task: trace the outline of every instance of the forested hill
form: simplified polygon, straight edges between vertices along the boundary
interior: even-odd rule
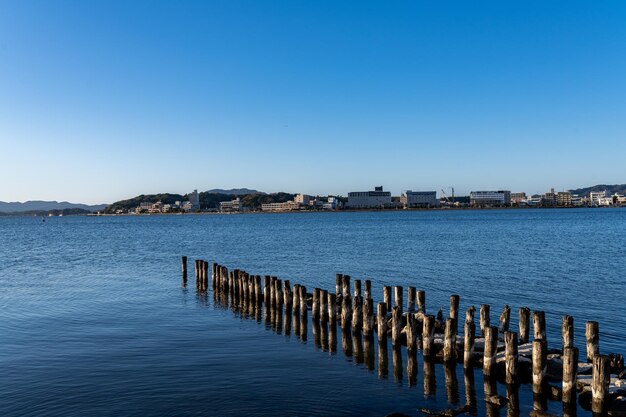
[[[621,184],[609,185],[602,184],[589,187],[570,190],[571,194],[576,194],[580,196],[584,196],[588,195],[591,191],[606,191],[608,195],[612,195],[616,193],[624,195],[626,192],[626,184]]]
[[[200,192],[199,197],[201,210],[209,210],[219,208],[219,203],[223,201],[230,201],[238,197],[240,198],[243,205],[254,209],[260,208],[261,204],[267,203],[284,202],[294,199],[294,194],[281,192],[269,194],[258,192],[248,194],[246,189],[242,195],[226,193]],[[162,193],[160,194],[140,195],[130,199],[118,201],[106,207],[104,213],[114,213],[118,210],[128,211],[134,209],[142,203],[155,203],[160,201],[164,204],[173,204],[177,201],[188,201],[188,194],[183,195],[179,194]]]

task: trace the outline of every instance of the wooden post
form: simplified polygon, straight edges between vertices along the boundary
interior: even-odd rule
[[[336,296],[338,296],[342,294],[343,276],[343,275],[338,273],[337,275],[336,273],[336,285],[335,292]]]
[[[588,363],[592,363],[594,356],[599,355],[599,323],[596,321],[587,321],[585,334],[586,338],[586,350],[587,354],[586,357]]]
[[[358,295],[354,297],[354,303],[352,315],[352,325],[354,331],[358,331],[362,330],[363,324],[363,298]],[[355,291],[356,294],[356,289]],[[356,284],[355,287],[356,288]]]
[[[444,341],[443,356],[444,362],[452,362],[456,360],[456,332],[454,328],[456,324],[456,319],[452,318],[447,318],[445,325]],[[451,298],[451,304],[452,302],[452,296]]]
[[[420,312],[424,314],[426,313],[425,306],[425,302],[426,300],[425,295],[425,291],[421,290],[420,290],[418,291],[417,292],[417,308],[418,312]]]
[[[329,317],[328,304],[328,291],[326,290],[322,290],[320,294],[320,317],[322,321],[322,322],[326,323],[327,322]]]
[[[365,284],[364,295],[365,300],[372,298],[371,287],[371,280],[365,280]]]
[[[365,338],[373,334],[374,324],[374,306],[373,299],[369,298],[366,298],[363,307],[363,333]]]
[[[495,375],[496,367],[496,356],[497,350],[498,332],[498,328],[494,326],[486,326],[484,329],[484,344],[483,367],[483,371],[486,376],[491,376]]]
[[[486,304],[482,304],[480,308],[480,327],[481,333],[484,337],[485,333],[485,328],[489,327],[490,325],[490,306]]]
[[[456,294],[452,294],[451,296],[450,294],[450,312],[449,317],[454,320],[453,326],[453,330],[456,335],[458,332],[458,313],[460,298],[460,296]]]
[[[290,306],[288,307],[291,308],[293,304],[293,294],[290,282],[289,280],[284,280],[284,301],[286,306]]]
[[[356,299],[357,296],[360,297],[362,296],[361,291],[361,284],[362,284],[361,280],[355,279],[354,282],[354,294],[353,298]]]
[[[474,318],[475,308],[472,304],[466,311],[466,316],[465,320],[466,324],[468,322],[474,323]]]
[[[546,330],[545,313],[542,311],[533,311],[533,321],[534,339],[541,339],[547,342],[546,334]]]
[[[604,413],[606,410],[606,399],[608,395],[610,380],[609,357],[604,355],[596,354],[593,358],[592,383],[592,413]]]
[[[392,346],[396,347],[400,347],[401,326],[402,318],[402,314],[399,306],[395,306],[392,311]]]
[[[506,381],[507,384],[518,384],[518,337],[517,333],[508,331],[504,333],[505,347],[505,359]]]
[[[543,392],[547,366],[547,344],[545,340],[536,337],[532,344],[533,349],[532,352],[532,362],[533,384],[533,393],[538,394],[542,394]]]
[[[282,280],[277,278],[276,281],[276,304],[277,308],[281,308],[282,305],[284,301],[283,297],[282,288]]]
[[[391,287],[389,286],[384,286],[383,289],[383,301],[385,302],[386,306],[386,311],[388,312],[392,311],[391,296]]]
[[[321,289],[319,288],[314,288],[313,294],[312,309],[312,320],[314,321],[318,321],[320,317],[320,301]]]
[[[264,279],[264,286],[263,290],[264,300],[265,304],[269,305],[270,304],[271,294],[271,277],[265,274]]]
[[[297,314],[299,311],[301,303],[300,298],[300,285],[298,284],[294,284],[293,289],[293,308],[294,314]]]
[[[344,294],[342,300],[341,324],[343,330],[350,328],[350,324],[352,313],[352,308],[351,297],[348,291],[348,294]],[[345,286],[344,289],[345,291]]]
[[[410,286],[408,288],[408,300],[407,311],[411,313],[416,311],[416,287]]]
[[[182,274],[185,278],[184,279],[186,282],[187,270],[187,256],[182,256]]]
[[[336,305],[337,295],[332,293],[328,293],[328,311],[329,319],[332,325],[334,326],[336,322],[337,318],[337,307]]]
[[[422,334],[423,338],[423,355],[426,357],[430,357],[435,355],[434,347],[434,341],[435,321],[435,317],[432,315],[425,315],[423,322],[423,330]]]
[[[472,316],[472,321],[466,321],[464,328],[464,368],[470,368],[473,364],[473,359],[475,336],[475,326]]]
[[[562,400],[564,404],[570,405],[574,405],[576,401],[576,392],[577,388],[576,385],[579,354],[578,348],[571,346],[565,346],[562,357],[563,361],[562,394]]]
[[[301,319],[303,318],[306,326],[306,319],[308,312],[307,295],[306,288],[304,285],[300,285],[299,289],[300,291],[300,313]]]
[[[256,304],[259,305],[262,303],[262,296],[261,279],[260,275],[256,275],[254,276],[255,282],[255,294]]]
[[[500,329],[499,327],[500,333],[504,334],[509,331],[510,313],[511,310],[509,306],[505,304],[503,310],[502,315],[501,313],[499,321]]]
[[[574,347],[574,318],[568,315],[564,315],[562,319],[562,352],[564,353],[566,347]]]
[[[519,330],[520,344],[524,344],[528,343],[529,339],[530,327],[529,320],[530,322],[530,309],[527,307],[520,307],[519,310]]]
[[[379,343],[380,342],[387,339],[387,331],[386,308],[386,303],[381,302],[377,304],[377,329]]]
[[[343,275],[343,283],[342,281],[343,289],[343,297],[349,297],[351,293],[350,288],[350,281],[351,277],[348,275]]]
[[[403,287],[401,286],[396,286],[394,287],[395,297],[395,306],[399,307],[400,313],[401,315],[403,311]]]
[[[417,350],[417,328],[419,323],[417,319],[413,313],[409,312],[407,315],[407,319],[406,332],[405,330],[407,341],[407,349],[409,353],[409,356],[414,356]]]

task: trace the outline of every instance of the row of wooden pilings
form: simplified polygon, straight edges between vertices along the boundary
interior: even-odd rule
[[[426,314],[426,293],[408,286],[406,312],[404,308],[404,290],[402,286],[383,286],[383,301],[374,306],[371,281],[353,280],[354,288],[351,292],[351,276],[337,273],[334,293],[318,288],[309,293],[304,285],[291,285],[290,281],[271,276],[252,275],[238,269],[230,270],[214,262],[211,269],[211,285],[216,294],[222,294],[236,301],[282,309],[299,315],[306,323],[309,305],[313,323],[341,324],[342,331],[362,332],[364,338],[377,334],[379,344],[386,344],[389,335],[394,349],[406,344],[409,358],[414,357],[417,350],[421,348],[425,360],[442,359],[445,364],[461,362],[467,370],[481,363],[486,381],[495,379],[497,370],[498,342],[501,336],[504,343],[504,378],[507,385],[517,386],[523,379],[520,371],[519,346],[532,343],[532,376],[533,394],[543,396],[549,388],[547,381],[548,346],[544,311],[532,311],[533,339],[530,343],[530,330],[531,310],[525,306],[519,309],[519,333],[509,330],[511,309],[505,305],[497,327],[490,323],[490,305],[481,305],[479,312],[479,331],[484,341],[482,356],[475,352],[476,332],[473,306],[467,309],[465,316],[463,341],[457,344],[460,296],[454,294],[450,296],[449,316],[444,322],[441,309],[437,316]],[[586,360],[592,364],[591,408],[594,413],[605,413],[610,378],[609,356],[599,354],[599,322],[587,321],[586,326]],[[562,398],[564,410],[576,408],[579,349],[574,346],[574,319],[566,314],[562,321]],[[195,260],[196,288],[200,291],[208,291],[208,261]],[[438,350],[436,342],[436,330],[443,331],[443,348]],[[182,256],[183,284],[187,283],[187,258]],[[392,289],[395,300],[392,305]],[[458,345],[463,345],[461,353]]]

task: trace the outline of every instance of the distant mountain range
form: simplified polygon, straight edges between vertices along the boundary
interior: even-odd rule
[[[626,194],[626,184],[621,184],[609,185],[601,184],[594,186],[570,190],[571,194],[576,194],[580,196],[584,196],[588,195],[591,191],[606,191],[608,195],[612,195],[616,193],[623,195]]]
[[[213,189],[206,191],[206,193],[211,194],[217,194],[238,195],[261,194],[266,194],[264,193],[256,190],[244,188],[239,188],[241,189],[228,189],[230,190],[222,189]]]
[[[108,204],[90,205],[77,203],[50,201],[37,201],[15,202],[4,202],[0,201],[0,212],[8,213],[29,212],[36,212],[56,210],[77,209],[93,212],[103,210]]]

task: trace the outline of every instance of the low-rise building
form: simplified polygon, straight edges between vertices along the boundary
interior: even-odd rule
[[[348,192],[348,200],[345,207],[351,209],[370,208],[382,208],[391,206],[391,193],[384,191],[382,186],[377,186],[374,191],[364,191]]]
[[[220,202],[220,211],[223,212],[237,212],[241,211],[242,207],[241,203],[240,198],[236,198],[236,199],[230,201],[226,201]]]
[[[325,203],[323,203],[322,208],[325,210],[335,210],[338,208],[338,204],[339,202],[337,198],[333,197],[328,197],[327,202]]]
[[[559,206],[571,206],[572,204],[572,194],[569,192],[564,191],[566,192],[558,192],[556,198],[556,204]]]
[[[606,191],[591,191],[589,194],[589,204],[592,205],[601,205],[600,203],[606,196]]]
[[[435,207],[439,206],[439,201],[436,196],[436,191],[415,191],[407,190],[406,193],[401,196],[401,202],[405,208],[424,208]]]
[[[305,205],[309,205],[311,200],[311,196],[302,194],[297,194],[294,198],[294,202],[300,204]]]
[[[510,205],[511,201],[511,195],[510,191],[506,190],[501,190],[497,191],[474,191],[470,192],[470,205],[478,207],[499,207],[506,206]]]
[[[545,192],[542,198],[542,205],[547,206],[556,206],[557,204],[557,194],[554,190],[554,188],[552,188],[550,192]]]
[[[300,204],[293,201],[286,201],[288,202],[276,203],[267,203],[261,205],[261,211],[288,211],[299,210]]]
[[[514,192],[516,193],[511,193],[511,204],[516,205],[525,204],[527,199],[526,193],[524,192]]]

